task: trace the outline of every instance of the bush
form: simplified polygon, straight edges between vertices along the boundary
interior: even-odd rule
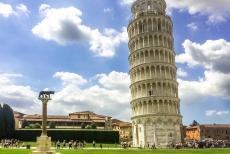
[[[54,122],[50,122],[49,125],[50,130],[51,129],[55,129],[56,128],[56,124]]]
[[[87,125],[86,128],[87,129],[91,129],[91,125]]]
[[[29,126],[26,126],[27,129],[40,129],[41,127],[42,126],[38,123],[34,124],[30,124]]]
[[[97,129],[97,127],[95,123],[92,123],[91,128],[92,129]]]
[[[20,127],[25,128],[30,125],[29,124],[29,123],[25,118],[22,122],[22,126]]]
[[[34,125],[34,129],[38,129],[42,127],[41,126],[39,123],[37,123]]]
[[[81,123],[81,129],[85,129],[86,125],[85,123]]]
[[[72,140],[76,140],[85,141],[89,143],[91,143],[94,141],[98,143],[119,143],[119,132],[117,131],[91,130],[61,130],[55,129],[57,130],[48,130],[48,136],[50,136],[51,137],[53,141],[61,141],[65,140],[67,141]],[[15,138],[16,138],[22,141],[36,141],[36,138],[41,135],[41,130],[37,130],[19,129],[21,130],[16,130],[15,134]]]

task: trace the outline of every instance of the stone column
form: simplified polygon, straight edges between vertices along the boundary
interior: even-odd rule
[[[48,101],[42,101],[42,107],[43,105],[42,110],[42,114],[43,112],[42,119],[42,136],[47,136],[47,105]]]
[[[51,143],[51,138],[47,136],[47,105],[49,100],[51,100],[51,99],[50,95],[55,93],[52,91],[41,91],[39,95],[39,100],[43,101],[42,102],[42,133],[40,137],[37,137],[37,147],[35,151],[31,151],[33,152],[30,154],[56,154],[55,150],[51,149],[52,144]]]

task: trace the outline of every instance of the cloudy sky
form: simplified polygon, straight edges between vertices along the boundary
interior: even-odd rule
[[[0,103],[6,103],[12,106],[15,110],[29,114],[40,113],[41,104],[37,99],[38,91],[45,89],[55,90],[56,93],[49,105],[49,114],[66,114],[77,111],[88,110],[126,120],[130,119],[131,115],[130,111],[129,78],[128,52],[126,27],[131,18],[130,7],[133,0],[40,0],[33,1],[28,0],[0,0]],[[194,119],[201,123],[230,123],[230,41],[230,4],[229,0],[166,0],[168,5],[167,12],[172,17],[174,24],[175,49],[178,72],[179,91],[181,102],[181,109],[184,123],[189,124]]]

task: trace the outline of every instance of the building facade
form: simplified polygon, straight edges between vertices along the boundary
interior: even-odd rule
[[[230,139],[230,125],[212,124],[214,125],[200,125],[191,127],[187,127],[186,130],[186,139],[189,140],[193,140],[200,141],[206,139],[220,140],[224,140],[229,141]]]
[[[132,124],[128,122],[121,121],[116,119],[113,119],[112,122],[112,126],[114,131],[119,131],[120,137],[120,141],[123,142],[128,142],[132,141]]]
[[[77,112],[71,113],[67,116],[55,115],[48,115],[47,117],[47,121],[48,123],[52,122],[55,123],[57,129],[58,128],[66,128],[64,129],[70,128],[68,129],[75,128],[81,128],[81,125],[84,124],[85,126],[94,124],[96,125],[98,129],[105,129],[112,130],[112,117],[109,116],[99,115],[89,111],[85,111],[83,112]],[[16,129],[21,129],[23,121],[25,120],[30,124],[35,124],[37,123],[41,125],[42,123],[42,116],[37,114],[33,115],[28,115],[17,112],[14,112],[15,119],[16,125],[14,126],[17,126]]]
[[[173,36],[173,24],[171,18],[166,15],[166,2],[163,0],[136,0],[133,4],[131,9],[132,13],[132,19],[128,26],[129,44],[129,53],[130,73],[131,83],[130,88],[132,99],[131,103],[132,113],[133,141],[133,145],[136,147],[144,147],[154,145],[158,147],[166,147],[168,144],[181,142],[181,131],[182,117],[180,114],[180,101],[178,97],[178,84],[176,80],[176,73],[177,69],[175,63],[174,41]]]
[[[47,121],[48,123],[52,122],[56,125],[56,129],[81,129],[83,122],[85,126],[95,124],[97,127],[97,129],[119,131],[120,139],[120,141],[131,141],[132,133],[132,124],[128,122],[123,121],[116,119],[111,119],[113,118],[109,116],[101,115],[97,114],[90,111],[85,111],[81,112],[77,112],[71,113],[70,114],[66,116],[58,115],[48,115],[47,117]],[[42,125],[42,116],[37,114],[33,115],[29,115],[14,111],[15,125],[16,129],[23,129],[22,126],[23,121],[25,120],[30,124],[34,124],[38,123],[38,124]]]

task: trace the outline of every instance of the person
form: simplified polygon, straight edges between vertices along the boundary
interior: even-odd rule
[[[100,148],[102,149],[102,144],[100,144]]]
[[[57,144],[57,149],[60,149],[60,141],[58,139]]]
[[[154,143],[151,148],[152,149],[156,149],[156,147]]]
[[[72,141],[73,140],[69,141],[69,149],[73,148],[72,147],[72,143],[73,145]]]
[[[62,144],[62,148],[65,148],[66,146],[66,141],[64,140]]]
[[[93,142],[93,146],[95,149],[96,145],[95,141],[93,141]]]

